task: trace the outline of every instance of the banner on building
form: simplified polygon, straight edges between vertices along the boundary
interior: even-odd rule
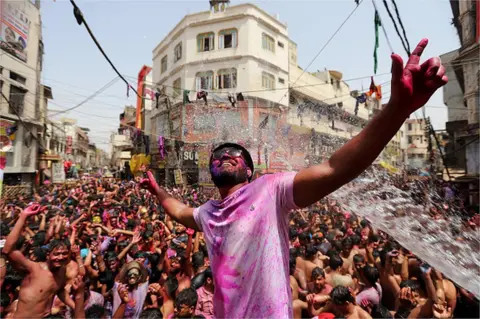
[[[65,181],[65,173],[63,161],[60,161],[56,162],[52,162],[51,171],[52,169],[52,182],[55,183],[64,183]]]
[[[15,122],[4,119],[0,119],[0,152],[13,152],[14,145],[13,144],[14,139],[15,141],[16,129]]]
[[[65,153],[68,154],[72,154],[72,144],[73,146],[72,136],[67,136],[66,141],[66,149]]]
[[[177,169],[175,170],[174,171],[175,184],[177,185],[181,185],[185,183],[183,183],[183,179],[182,170],[178,169]]]
[[[198,159],[199,177],[198,181],[199,185],[204,186],[213,186],[213,183],[211,179],[211,175],[209,169],[209,160],[210,156],[208,151],[204,149],[199,151],[198,152]]]
[[[1,49],[25,62],[27,61],[27,49],[29,26],[31,22],[25,11],[25,3],[22,1],[1,1],[0,8],[0,45]]]

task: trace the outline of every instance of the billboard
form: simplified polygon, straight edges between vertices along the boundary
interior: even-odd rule
[[[27,61],[27,49],[28,37],[30,21],[26,13],[23,11],[24,5],[24,1],[1,1],[0,10],[0,45],[1,49],[25,62]]]

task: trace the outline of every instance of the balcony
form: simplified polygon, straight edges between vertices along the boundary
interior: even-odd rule
[[[128,136],[124,135],[115,134],[112,139],[112,143],[113,147],[120,149],[128,149],[133,147],[132,141],[131,140]]]

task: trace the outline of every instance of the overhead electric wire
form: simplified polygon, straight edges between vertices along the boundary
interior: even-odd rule
[[[411,53],[409,49],[406,44],[404,39],[400,33],[396,22],[391,12],[387,2],[386,0],[383,0],[383,3],[388,14],[394,26],[396,32],[401,41],[402,45],[406,52],[409,57]]]
[[[78,104],[72,107],[65,110],[60,111],[53,114],[51,115],[57,115],[59,114],[68,112],[77,108],[81,106],[92,99],[97,95],[99,94],[110,87],[111,86],[118,80],[118,77],[116,77],[113,79],[101,88],[88,97],[84,100]]]
[[[69,0],[75,10],[73,12],[78,24],[81,25],[83,23],[93,41],[94,41],[97,47],[110,65],[117,74],[127,85],[127,90],[132,89],[138,97],[142,98],[138,93],[134,87],[127,81],[117,69],[105,52],[98,41],[88,25],[80,9],[73,0]]]
[[[408,52],[411,52],[410,46],[403,23],[401,18],[399,12],[396,2],[396,0],[392,0],[392,1],[396,15],[402,30],[405,41],[407,46]]]

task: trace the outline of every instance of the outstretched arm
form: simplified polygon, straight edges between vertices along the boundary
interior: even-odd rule
[[[142,181],[142,185],[149,190],[152,194],[156,196],[159,202],[165,210],[168,215],[174,220],[184,225],[189,228],[199,230],[194,219],[193,214],[194,209],[177,200],[169,194],[162,188],[158,185],[152,173],[151,172],[147,172],[148,177]]]
[[[404,69],[402,58],[396,54],[392,55],[392,95],[388,104],[365,128],[362,132],[348,142],[333,154],[329,160],[319,165],[302,170],[295,176],[293,191],[295,204],[300,207],[309,206],[353,179],[365,170],[375,159],[399,129],[408,116],[426,103],[434,92],[448,81],[445,75],[445,68],[441,65],[440,58],[431,58],[421,65],[419,65],[420,56],[428,43],[428,39],[423,39],[412,53]]]
[[[23,210],[20,215],[13,229],[7,237],[5,244],[2,250],[3,253],[8,256],[8,258],[16,267],[30,272],[36,264],[28,259],[19,251],[14,248],[21,234],[23,228],[28,217],[36,214],[40,212],[40,205],[32,205]]]

